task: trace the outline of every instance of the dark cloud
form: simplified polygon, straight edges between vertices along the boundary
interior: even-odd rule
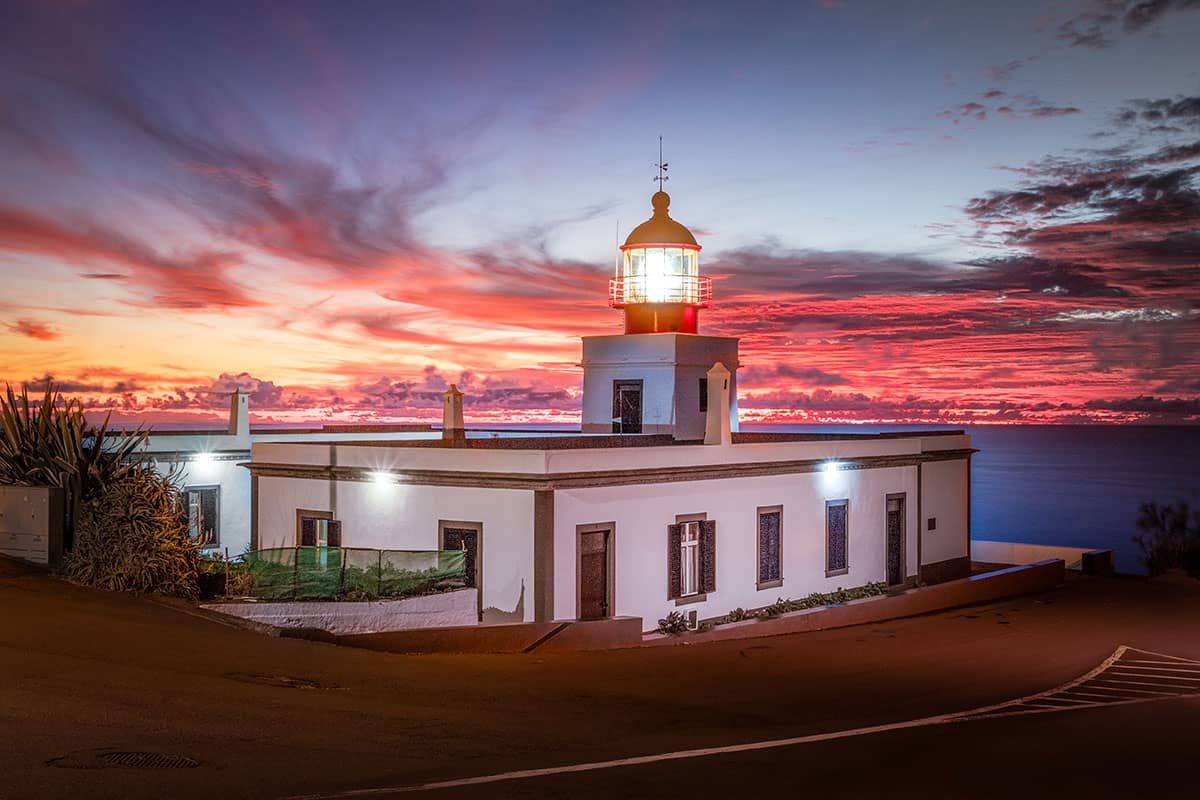
[[[1124,0],[1093,0],[1091,9],[1067,20],[1060,25],[1057,31],[1057,38],[1072,47],[1086,47],[1100,50],[1115,45],[1120,32],[1135,33],[1144,30],[1163,17],[1169,14],[1200,9],[1200,0],[1147,0],[1129,3]]]
[[[987,72],[992,81],[1004,81],[1010,78],[1017,71],[1026,65],[1034,62],[1038,60],[1038,56],[1034,55],[1021,59],[1012,60],[1003,64],[991,66],[987,68]]]
[[[989,112],[994,112],[1007,118],[1044,119],[1067,116],[1082,113],[1079,108],[1072,106],[1056,106],[1046,102],[1033,94],[1017,94],[999,105],[991,106],[984,102],[972,101],[939,112],[936,116],[949,120],[957,125],[968,120],[985,121],[988,117]],[[1005,92],[993,89],[984,93],[980,98],[981,101],[993,101],[1007,96]]]
[[[770,368],[752,367],[742,368],[738,374],[739,385],[746,388],[760,386],[777,385],[782,378],[784,382],[797,382],[804,385],[822,387],[843,385],[849,382],[846,377],[815,367],[804,367],[783,363]]]
[[[1128,101],[1114,117],[1118,125],[1125,126],[1138,125],[1149,132],[1170,133],[1180,133],[1190,130],[1200,132],[1200,96],[1177,96],[1173,98],[1147,99],[1137,99]]]
[[[1152,396],[1140,396],[1132,398],[1113,400],[1098,399],[1087,401],[1082,407],[1091,410],[1105,410],[1141,414],[1164,415],[1192,417],[1200,415],[1200,398],[1164,398]]]
[[[1092,264],[1103,267],[1113,285],[1136,285],[1146,290],[1193,287],[1197,278],[1197,232],[1200,228],[1200,141],[1144,151],[1128,146],[1045,160],[1021,170],[1028,182],[1021,188],[994,192],[970,201],[967,214],[1009,246],[1016,246],[1041,259]]]

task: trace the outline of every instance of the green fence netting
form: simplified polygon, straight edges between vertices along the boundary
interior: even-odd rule
[[[421,595],[463,587],[465,571],[465,554],[462,550],[440,551],[412,551],[325,547],[296,547],[267,549],[248,552],[242,557],[251,582],[253,596],[265,599],[295,599],[306,600],[329,599],[357,600]]]

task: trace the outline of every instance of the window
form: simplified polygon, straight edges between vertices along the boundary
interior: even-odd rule
[[[219,547],[219,486],[196,486],[185,488],[187,506],[189,535],[203,549]]]
[[[826,532],[827,536],[826,557],[826,577],[848,573],[848,499],[826,501]]]
[[[334,520],[331,512],[312,511],[298,510],[298,546],[305,547],[334,548],[341,547],[341,534],[342,522]]]
[[[700,522],[683,523],[682,527],[680,551],[681,567],[681,584],[680,595],[685,597],[699,593],[700,553]]]
[[[707,377],[699,378],[699,411],[702,413],[706,413],[708,409],[708,381]]]
[[[715,541],[716,521],[701,519],[690,519],[668,526],[668,597],[683,602],[692,602],[706,599],[706,592],[715,591]]]
[[[781,586],[783,582],[782,577],[781,530],[782,506],[757,509],[758,531],[757,561],[758,565],[757,586],[759,590]]]

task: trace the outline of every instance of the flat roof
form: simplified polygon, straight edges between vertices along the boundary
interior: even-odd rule
[[[467,429],[468,438],[452,439],[366,440],[345,440],[337,442],[338,446],[471,449],[486,450],[559,450],[683,446],[703,446],[703,439],[679,440],[668,434],[584,434],[530,435],[526,432],[513,432],[520,434],[473,438],[468,435],[479,431]],[[868,433],[819,433],[733,432],[732,437],[733,444],[839,441],[870,441],[965,435],[964,429],[951,430]],[[305,444],[300,441],[275,444]]]

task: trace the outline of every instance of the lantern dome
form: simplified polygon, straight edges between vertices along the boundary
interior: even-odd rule
[[[665,191],[658,191],[651,197],[651,203],[654,210],[651,218],[634,228],[625,241],[625,246],[651,244],[684,244],[698,247],[698,243],[688,228],[670,217],[668,213],[670,197]]]
[[[697,334],[698,309],[708,306],[711,300],[712,280],[699,274],[699,254],[701,247],[687,227],[669,217],[670,195],[660,190],[651,197],[653,216],[635,228],[620,247],[621,255],[617,276],[610,281],[610,306],[624,310],[626,333],[633,334],[669,332]]]

